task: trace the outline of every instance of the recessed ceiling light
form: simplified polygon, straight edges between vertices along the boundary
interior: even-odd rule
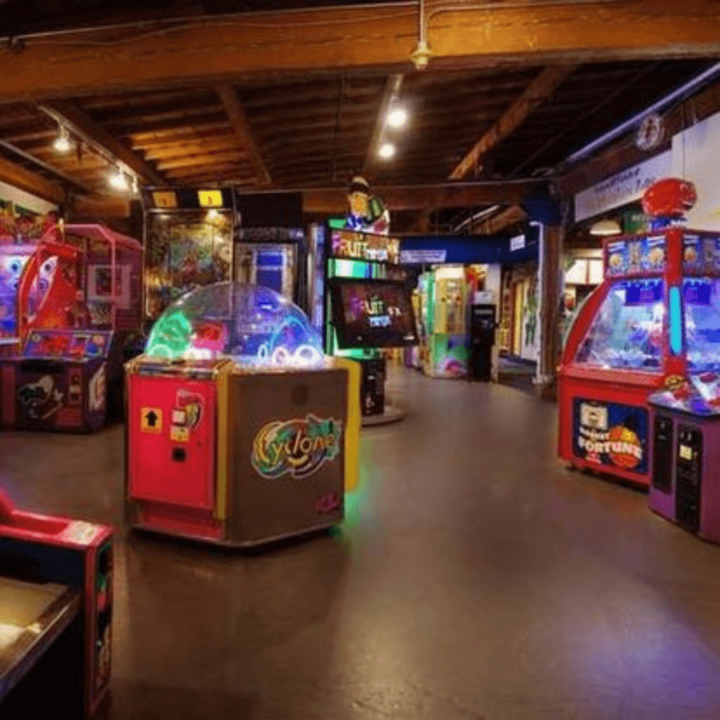
[[[394,128],[401,128],[407,123],[408,117],[407,111],[401,107],[396,107],[388,113],[387,121],[388,125]]]
[[[394,156],[396,151],[395,147],[392,143],[386,142],[380,146],[378,152],[379,156],[384,159],[389,159]]]

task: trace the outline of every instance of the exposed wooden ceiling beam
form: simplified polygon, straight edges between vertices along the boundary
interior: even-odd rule
[[[403,75],[399,73],[395,73],[388,76],[378,110],[374,127],[366,152],[365,158],[362,169],[363,176],[373,167],[377,160],[377,152],[381,142],[386,124],[388,112],[393,101],[397,99],[401,89],[403,80]]]
[[[31,163],[64,182],[83,192],[88,192],[91,190],[79,180],[65,171],[62,162],[56,162],[63,157],[57,155],[54,163],[50,163],[35,154],[31,154],[11,143],[5,140],[0,140],[0,147],[5,149]]]
[[[430,232],[431,227],[430,223],[433,210],[432,208],[427,208],[419,212],[418,214],[410,226],[407,230],[408,233],[426,233]]]
[[[166,90],[184,84],[216,82],[246,76],[293,71],[298,73],[346,68],[381,67],[396,72],[411,68],[409,59],[417,40],[417,11],[413,8],[353,6],[323,8],[323,23],[314,12],[298,10],[268,16],[264,23],[262,14],[195,20],[185,26],[158,24],[156,33],[151,26],[54,37],[52,42],[26,37],[21,53],[4,46],[0,54],[3,70],[0,100],[63,97],[156,87]],[[706,57],[720,54],[720,18],[716,0],[621,0],[598,3],[539,3],[525,6],[514,3],[491,3],[476,9],[459,5],[437,8],[429,14],[428,41],[433,54],[430,67],[481,67],[510,61],[524,65],[620,60],[636,58]]]
[[[215,89],[221,100],[241,148],[249,158],[254,167],[261,185],[272,185],[272,179],[268,171],[254,137],[237,91],[233,85],[229,83],[216,85]]]
[[[0,156],[0,180],[41,198],[59,205],[66,201],[66,193],[62,186],[48,180],[44,177]]]
[[[518,203],[524,195],[542,190],[544,183],[504,183],[500,182],[491,184],[431,185],[374,187],[374,193],[383,197],[390,210],[423,210],[427,208],[464,207],[501,203]],[[347,188],[303,190],[304,209],[308,212],[328,213],[343,212],[347,204]]]
[[[126,145],[112,135],[108,131],[82,111],[74,101],[68,100],[52,101],[39,105],[40,109],[68,127],[71,132],[102,155],[108,155],[116,160],[145,182],[156,185],[161,185],[165,182],[163,176],[136,154]]]
[[[489,130],[485,132],[458,164],[450,175],[451,180],[460,180],[468,176],[477,168],[481,168],[483,160],[486,154],[516,130],[529,116],[535,109],[549,98],[559,86],[577,66],[573,65],[547,67],[529,85],[526,89]]]
[[[528,218],[527,214],[521,206],[514,204],[486,220],[480,221],[474,234],[487,235],[494,235],[499,233],[511,226]]]
[[[104,195],[99,197],[86,197],[78,196],[73,199],[69,211],[69,220],[71,221],[75,218],[89,217],[110,218],[127,218],[130,214],[130,201],[127,197],[116,195]]]

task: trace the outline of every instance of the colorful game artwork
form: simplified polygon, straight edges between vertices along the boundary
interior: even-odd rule
[[[636,238],[613,241],[607,244],[607,262],[606,275],[610,277],[660,273],[665,270],[667,261],[667,253],[666,240],[664,234],[654,236],[640,236]]]
[[[167,306],[194,288],[230,279],[232,264],[232,218],[229,213],[215,212],[211,220],[204,211],[179,214],[153,214],[148,221],[146,260],[146,315],[151,319],[157,318]]]
[[[649,422],[647,409],[642,407],[578,398],[573,399],[573,454],[582,460],[599,465],[610,466],[644,475],[648,470],[648,452]]]

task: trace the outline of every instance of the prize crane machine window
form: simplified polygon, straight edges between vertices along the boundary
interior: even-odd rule
[[[686,278],[683,282],[684,315],[688,368],[692,374],[720,373],[720,278]]]
[[[646,372],[656,372],[661,368],[665,311],[664,304],[665,288],[662,279],[619,281],[613,284],[578,351],[576,358],[577,363],[605,369],[625,369]]]
[[[439,332],[450,334],[463,334],[465,330],[465,309],[463,281],[459,279],[445,279],[439,281],[436,299],[436,327]]]

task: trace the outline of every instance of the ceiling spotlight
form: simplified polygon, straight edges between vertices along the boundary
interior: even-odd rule
[[[72,146],[67,128],[61,124],[59,127],[58,134],[53,144],[54,149],[58,152],[64,153],[70,151]]]
[[[120,169],[121,168],[116,168],[109,178],[109,183],[114,189],[122,191],[127,191],[129,188],[126,176]]]
[[[392,158],[395,154],[396,149],[392,143],[386,142],[379,147],[378,153],[381,159],[388,159]]]
[[[388,125],[394,128],[401,128],[407,123],[408,115],[405,109],[401,107],[397,107],[390,111],[387,117],[387,121]]]

